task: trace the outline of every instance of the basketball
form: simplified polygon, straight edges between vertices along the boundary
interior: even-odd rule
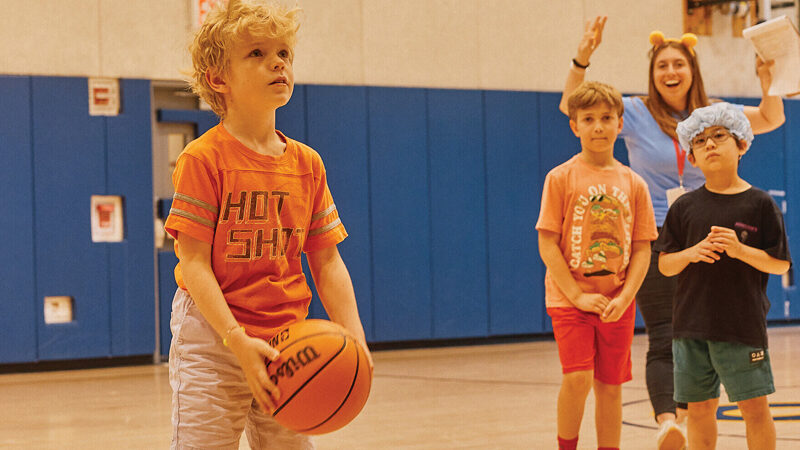
[[[278,386],[280,393],[273,416],[284,427],[305,434],[321,434],[334,431],[348,424],[358,415],[366,402],[370,391],[372,375],[365,352],[352,335],[339,325],[327,320],[310,319],[290,325],[279,332],[267,342],[281,353],[277,361],[267,361],[267,372],[272,382]]]

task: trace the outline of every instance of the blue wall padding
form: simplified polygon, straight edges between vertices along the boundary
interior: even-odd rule
[[[569,127],[569,118],[558,110],[558,106],[561,97],[561,93],[539,93],[539,107],[536,119],[542,132],[538,145],[538,150],[541,174],[545,175],[553,168],[580,152],[580,142],[574,135]],[[541,199],[542,183],[536,186],[537,197]],[[544,183],[544,176],[540,182]]]
[[[276,128],[282,132],[287,136],[301,142],[306,142],[307,131],[306,122],[306,87],[303,85],[295,85],[291,99],[288,103],[276,111]]]
[[[64,78],[34,77],[32,85],[33,139],[35,196],[35,250],[37,293],[38,358],[43,360],[101,357],[111,356],[111,349],[109,264],[108,245],[91,243],[90,224],[90,195],[106,193],[106,141],[105,118],[88,116],[87,80],[83,78]],[[44,325],[42,298],[57,295],[74,296],[74,321],[68,324]]]
[[[488,243],[489,253],[489,334],[504,335],[543,332],[543,309],[540,302],[543,297],[542,272],[538,257],[537,237],[534,227],[538,215],[540,199],[531,195],[541,183],[538,148],[541,134],[536,118],[538,114],[538,94],[529,92],[486,91],[484,112],[486,135]]]
[[[484,336],[488,334],[488,285],[486,227],[486,170],[485,161],[482,93],[478,91],[440,90],[429,90],[427,98],[428,144],[430,166],[431,262],[434,328],[434,338]]]
[[[369,174],[367,144],[367,91],[365,87],[308,86],[305,91],[306,115],[307,143],[320,154],[326,166],[327,180],[340,216],[350,236],[337,247],[349,270],[365,331],[371,329],[372,284],[371,273],[371,252],[369,206]],[[313,302],[312,307],[316,317],[322,314],[319,302]],[[372,333],[368,331],[367,336],[371,337]]]
[[[341,209],[349,200],[354,203],[343,217],[351,235],[340,247],[359,291],[358,276],[371,276],[371,293],[356,293],[367,333],[371,341],[391,341],[547,332],[551,323],[544,312],[543,285],[544,267],[539,257],[534,226],[538,214],[543,178],[548,171],[580,151],[580,144],[569,128],[567,117],[557,110],[560,93],[440,90],[372,87],[363,91],[358,87],[306,86],[298,88],[289,104],[277,111],[277,126],[291,136],[316,147],[327,163],[332,191]],[[481,245],[453,244],[467,234],[480,236]],[[471,177],[474,181],[457,190],[449,188],[455,177]],[[615,146],[615,157],[627,163],[627,151],[621,139]],[[757,168],[756,174],[747,174],[756,184],[774,169]],[[345,248],[356,243],[363,258],[352,259]],[[325,317],[317,299],[311,307],[311,317]],[[770,283],[770,296],[784,294],[779,283]],[[351,170],[362,167],[366,156],[369,171],[354,174]],[[354,233],[352,221],[367,223]],[[771,156],[770,167],[780,164],[780,157]],[[781,140],[780,135],[768,134],[762,139]],[[452,260],[463,266],[449,267],[443,262]],[[371,258],[370,267],[358,266]],[[466,224],[459,231],[452,223]],[[644,326],[639,314],[636,326]],[[531,149],[526,152],[518,150],[526,145]],[[366,94],[367,111],[362,108]],[[476,202],[478,214],[471,210]]]
[[[106,119],[107,139],[107,194],[124,196],[125,227],[125,242],[108,244],[109,255],[111,323],[111,354],[115,356],[139,355],[153,353],[155,346],[155,305],[144,299],[151,299],[155,294],[154,242],[152,156],[152,134],[150,117],[150,82],[146,80],[120,80],[121,100],[121,114]]]
[[[3,294],[3,299],[0,303],[0,326],[4,341],[0,348],[0,362],[22,362],[36,359],[37,336],[35,299],[33,209],[33,179],[32,166],[30,88],[31,81],[29,77],[1,76],[0,81],[0,96],[3,100],[2,120],[0,120],[0,151],[4,157],[4,162],[0,167],[0,209],[4,212],[0,217],[0,232],[4,237],[3,262],[0,266],[0,290]]]
[[[11,335],[9,344],[0,351],[1,363],[152,354],[155,349],[155,328],[152,199],[152,134],[150,128],[150,81],[121,80],[122,112],[117,118],[88,116],[87,78],[23,77],[0,77],[0,92],[8,107],[0,126],[3,145],[10,156],[3,170],[2,182],[10,185],[1,191],[4,210],[15,212],[0,223],[0,229],[7,232],[13,263],[3,269],[2,280],[12,282],[7,288],[11,298],[0,306],[0,321],[11,320],[10,325],[0,324]],[[125,240],[119,244],[91,243],[90,196],[109,194],[122,196],[125,215]],[[44,324],[43,297],[64,295],[74,298],[74,320],[67,324]]]
[[[545,173],[581,150],[566,117],[558,111],[559,93],[297,85],[292,100],[275,114],[278,129],[316,149],[324,158],[334,199],[350,236],[338,247],[352,277],[362,321],[369,341],[382,342],[524,334],[551,330],[543,299],[544,266],[538,256],[536,225]],[[21,77],[1,76],[0,93],[7,106],[0,122],[0,144],[9,157],[0,172],[0,207],[13,212],[0,219],[0,230],[8,235],[9,262],[0,269],[0,283],[9,300],[0,304],[0,328],[7,330],[7,344],[0,348],[0,363],[150,354],[155,348],[155,272],[158,279],[160,353],[169,353],[169,311],[175,287],[172,271],[177,260],[170,250],[158,252],[158,269],[153,267],[153,228],[150,81],[121,79],[122,109],[118,117],[89,117],[86,78]],[[800,178],[800,133],[794,124],[800,119],[800,102],[786,100],[787,125],[757,138],[741,165],[741,176],[761,189],[785,191],[788,208],[785,216],[792,254],[800,256],[800,240],[792,237],[800,227]],[[111,244],[90,242],[89,198],[94,194],[123,195],[126,226],[125,242]],[[63,325],[44,325],[43,296],[68,295],[75,298],[75,322]],[[768,293],[774,305],[768,317],[783,320],[784,299],[790,299],[790,318],[800,319],[800,296],[796,288],[782,289],[778,277],[772,277]],[[193,123],[200,134],[219,122],[211,111],[159,110],[159,121]],[[310,317],[326,317],[316,294]],[[625,144],[616,142],[615,157],[627,163]],[[754,105],[759,99],[730,99]],[[168,208],[168,198],[158,208]]]
[[[369,111],[370,191],[371,199],[374,302],[373,306],[374,336],[376,341],[393,341],[433,338],[433,311],[431,291],[430,212],[428,152],[427,142],[426,91],[422,89],[410,89],[374,87],[368,89]]]
[[[756,135],[748,152],[742,157],[739,167],[739,173],[742,178],[764,190],[784,190],[786,185],[786,175],[785,170],[787,154],[783,151],[785,144],[785,133],[792,125],[787,122],[784,126],[770,132]],[[758,106],[759,99],[739,98],[733,98],[726,101],[753,106]],[[787,106],[795,102],[788,101],[784,102]]]

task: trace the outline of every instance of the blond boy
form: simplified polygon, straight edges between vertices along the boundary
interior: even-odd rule
[[[174,299],[171,324],[170,379],[173,390],[173,448],[238,448],[243,429],[252,448],[314,448],[309,438],[280,427],[269,414],[282,394],[266,375],[265,358],[274,360],[279,354],[265,342],[281,327],[306,318],[311,294],[301,269],[301,254],[305,252],[319,295],[330,318],[344,326],[366,346],[351,280],[336,246],[347,236],[330,193],[322,160],[315,151],[275,130],[275,110],[289,102],[295,82],[292,67],[299,11],[268,2],[229,0],[213,9],[195,36],[191,49],[194,70],[191,82],[194,91],[221,117],[221,123],[188,145],[179,158],[173,176],[175,195],[165,229],[176,239],[175,249],[180,261],[175,271],[178,288]]]

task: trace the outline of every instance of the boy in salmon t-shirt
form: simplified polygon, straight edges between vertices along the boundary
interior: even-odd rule
[[[545,299],[559,351],[563,377],[558,399],[557,423],[559,449],[576,449],[586,398],[594,387],[596,401],[597,444],[599,449],[619,448],[621,429],[621,384],[631,379],[630,351],[635,317],[634,297],[646,274],[650,258],[650,242],[657,238],[654,214],[647,187],[642,178],[613,158],[614,142],[623,125],[623,107],[621,95],[615,88],[598,82],[584,82],[570,96],[568,102],[570,126],[581,144],[581,152],[548,173],[543,190],[540,214],[537,224],[540,254],[547,268],[545,279]]]
[[[281,328],[306,317],[311,296],[301,265],[301,252],[306,255],[320,298],[331,320],[344,326],[367,348],[350,277],[336,247],[347,236],[327,185],[325,168],[317,152],[275,130],[275,110],[289,102],[293,89],[293,51],[298,27],[297,10],[263,2],[233,0],[218,3],[196,35],[191,50],[194,69],[191,87],[220,117],[222,122],[188,145],[178,159],[173,176],[175,192],[166,230],[176,239],[175,249],[180,261],[174,272],[179,286],[174,299],[171,323],[170,380],[173,390],[173,448],[238,448],[243,429],[252,448],[313,449],[310,438],[281,427],[270,414],[281,394],[267,376],[264,358],[276,359],[279,353],[265,342]]]

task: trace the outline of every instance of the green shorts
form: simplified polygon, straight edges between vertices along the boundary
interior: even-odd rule
[[[767,395],[775,391],[768,350],[763,348],[756,348],[736,343],[676,338],[672,343],[674,367],[674,401],[679,402],[698,402],[720,397],[720,382],[724,385],[730,402],[737,402]]]

